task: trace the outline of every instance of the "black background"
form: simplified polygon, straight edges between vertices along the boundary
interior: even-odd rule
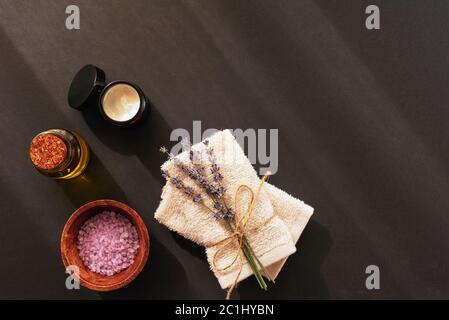
[[[352,298],[447,298],[449,294],[448,188],[449,150],[448,104],[449,2],[439,1],[234,0],[212,1],[98,1],[0,0],[0,218],[0,298],[179,298],[204,299],[225,297],[205,260],[203,249],[177,236],[154,220],[162,184],[158,167],[163,160],[156,150],[162,144],[169,145],[169,133],[176,128],[192,129],[192,120],[201,120],[204,128],[279,128],[279,170],[270,182],[312,204],[316,212],[301,238],[298,252],[288,260],[275,285],[266,293],[259,291],[255,281],[245,280],[236,291],[235,298]],[[59,239],[64,223],[75,209],[90,200],[111,197],[129,204],[141,214],[149,229],[152,247],[148,264],[140,276],[127,287],[113,293],[98,293],[83,289],[75,291],[65,290],[65,276],[59,253]],[[155,104],[152,115],[145,125],[131,130],[118,130],[104,123],[94,111],[83,114],[67,107],[67,90],[74,73],[87,62],[105,69],[108,80],[128,80],[138,83]],[[56,127],[72,129],[87,139],[94,155],[85,177],[69,181],[55,181],[37,174],[28,158],[28,143],[37,132]],[[365,6],[375,3],[381,8],[381,31],[365,30]],[[65,7],[70,4],[80,5],[82,29],[72,32],[65,28]],[[365,267],[371,264],[380,266],[381,290],[365,289]]]

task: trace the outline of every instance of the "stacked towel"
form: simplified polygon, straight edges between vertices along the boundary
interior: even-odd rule
[[[272,185],[265,182],[257,198],[248,222],[246,226],[246,230],[254,230],[245,234],[255,254],[267,269],[273,279],[277,277],[288,256],[296,251],[295,245],[313,212],[313,208]],[[234,282],[240,270],[240,266],[237,262],[225,270],[221,270],[222,267],[230,265],[234,259],[236,253],[232,246],[216,255],[222,245],[218,244],[221,240],[228,238],[231,234],[221,221],[217,221],[208,209],[188,199],[186,195],[172,184],[167,182],[163,189],[161,202],[155,214],[155,218],[170,229],[206,248],[206,255],[213,271],[223,289],[230,287]],[[234,204],[236,192],[240,185],[246,185],[255,191],[259,186],[260,180],[248,159],[230,131],[224,130],[207,139],[213,149],[223,177],[222,185],[226,187],[224,198],[225,202],[238,212],[244,212],[250,200],[249,192],[243,192],[238,202]],[[186,184],[198,189],[171,160],[162,164],[162,169],[181,177]],[[191,149],[198,151],[203,166],[208,167],[206,149],[203,144],[196,144]],[[238,282],[252,275],[252,271],[249,265],[245,262],[239,276]],[[185,151],[176,157],[185,163],[189,162],[189,153]],[[209,181],[213,181],[208,169],[205,174]]]

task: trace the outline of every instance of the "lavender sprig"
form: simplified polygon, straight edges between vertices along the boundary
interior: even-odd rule
[[[243,237],[243,241],[245,249],[244,252],[245,256],[253,271],[255,276],[259,283],[262,288],[266,289],[267,287],[261,274],[259,271],[259,267],[270,281],[274,282],[266,269],[254,253],[246,237]],[[214,181],[217,182],[219,190],[223,192],[223,196],[225,191],[221,185],[221,181],[222,181],[224,177],[220,172],[220,168],[216,161],[216,157],[214,153],[214,149],[209,145],[209,140],[205,140],[203,143],[206,147],[206,152],[208,156],[208,159],[211,165],[210,168]],[[224,217],[226,221],[230,221],[231,227],[235,228],[235,225],[232,225],[232,218],[234,217],[234,213],[230,207],[229,209],[223,201],[224,207],[221,211],[221,217]]]
[[[170,174],[165,170],[161,169],[161,174],[165,179],[171,183],[178,189],[182,190],[185,194],[191,198],[193,202],[198,203],[202,202],[203,200],[201,194],[195,192],[193,188],[189,186],[186,186],[180,178],[174,176],[170,176]]]
[[[197,165],[193,167],[186,164],[177,157],[175,157],[169,152],[167,148],[161,146],[160,151],[164,154],[166,154],[169,160],[173,160],[175,165],[183,172],[187,174],[189,178],[195,182],[208,194],[214,197],[220,198],[224,195],[226,191],[224,187],[220,185],[216,186],[208,181],[204,174],[205,168]],[[190,159],[193,165],[195,165],[195,159],[197,152],[190,149],[189,154],[192,155]]]
[[[207,151],[211,165],[210,171],[213,175],[213,179],[217,184],[210,183],[204,175],[205,168],[201,166],[195,165],[195,155],[197,152],[191,149],[190,142],[185,137],[182,141],[183,146],[188,148],[190,161],[196,167],[189,166],[169,152],[167,148],[163,147],[160,148],[160,152],[166,155],[168,159],[173,161],[175,165],[191,179],[209,195],[211,196],[215,204],[220,203],[220,208],[216,208],[218,211],[214,213],[214,217],[218,220],[223,218],[228,219],[233,218],[233,210],[227,207],[224,201],[220,201],[227,190],[220,184],[223,177],[220,172],[220,168],[216,163],[216,159],[212,148],[208,147]],[[180,179],[176,177],[172,177],[170,181],[173,184],[179,189],[183,189],[185,186]],[[206,140],[203,142],[207,147],[210,141]],[[164,172],[162,176],[168,176],[168,172]],[[194,197],[193,200],[198,200],[198,197]]]
[[[222,187],[221,182],[224,178],[220,171],[220,167],[217,163],[216,161],[216,157],[214,153],[214,149],[210,146],[209,145],[209,140],[205,140],[203,143],[206,147],[206,154],[208,155],[208,159],[211,165],[210,166],[210,170],[213,177],[213,180],[218,184],[219,188]],[[224,195],[225,190],[222,190],[223,192],[224,193],[220,196]]]
[[[227,190],[220,184],[224,177],[220,172],[220,168],[217,163],[213,148],[209,146],[209,142],[207,139],[202,143],[207,147],[206,150],[210,164],[210,169],[213,179],[218,184],[209,183],[204,174],[205,170],[204,167],[197,167],[199,152],[192,149],[189,141],[184,138],[182,142],[184,148],[189,151],[189,157],[190,161],[195,167],[190,166],[184,163],[178,158],[168,151],[164,146],[159,149],[164,154],[166,154],[169,160],[173,160],[175,165],[205,191],[212,199],[214,203],[214,209],[209,208],[204,202],[200,194],[194,192],[193,188],[186,186],[180,178],[176,177],[171,177],[167,171],[162,170],[162,175],[178,189],[183,190],[185,194],[191,197],[192,201],[196,203],[201,203],[212,212],[215,220],[224,220],[231,231],[235,231],[236,226],[233,220],[235,214],[232,209],[227,207],[223,197]],[[266,290],[267,286],[258,268],[265,269],[255,254],[244,236],[242,249],[245,257],[253,272],[261,288]]]

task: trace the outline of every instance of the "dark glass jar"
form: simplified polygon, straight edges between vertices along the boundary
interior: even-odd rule
[[[105,120],[112,124],[123,127],[127,127],[135,125],[141,122],[150,111],[150,101],[139,86],[133,83],[126,81],[113,81],[106,85],[106,76],[104,71],[93,65],[86,65],[78,71],[71,83],[68,94],[68,103],[73,108],[84,111],[93,108],[99,108],[100,112]]]

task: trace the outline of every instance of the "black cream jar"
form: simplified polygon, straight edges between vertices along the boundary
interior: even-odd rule
[[[76,74],[71,83],[68,95],[68,102],[71,107],[80,110],[84,110],[94,107],[98,107],[101,114],[105,120],[112,124],[124,127],[131,126],[140,122],[148,113],[150,108],[150,104],[148,99],[144,93],[136,84],[126,81],[113,81],[106,85],[106,79],[104,71],[93,65],[86,65]]]

